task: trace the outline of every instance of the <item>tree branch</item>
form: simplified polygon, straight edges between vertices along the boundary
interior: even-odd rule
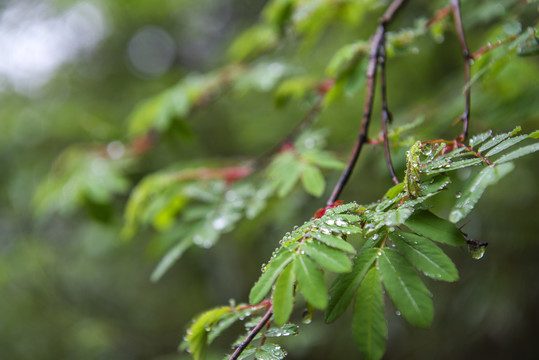
[[[470,95],[471,89],[469,85],[470,77],[470,70],[472,58],[471,58],[464,33],[461,16],[459,0],[451,0],[451,6],[456,29],[463,55],[464,59],[465,87],[465,110],[461,117],[461,121],[463,122],[463,128],[461,133],[458,138],[459,141],[463,141],[467,138],[469,124],[471,103],[471,97]]]
[[[271,317],[273,313],[272,310],[272,306],[270,305],[266,313],[261,320],[251,331],[241,344],[237,347],[233,354],[230,356],[229,360],[236,360],[250,343],[252,342],[255,337],[265,325],[269,322]]]
[[[328,206],[334,203],[342,191],[349,179],[364,144],[367,140],[367,133],[370,121],[374,99],[374,94],[376,75],[378,60],[385,36],[386,28],[397,12],[408,0],[394,0],[389,6],[384,14],[380,19],[380,23],[371,41],[371,47],[370,58],[366,74],[367,80],[365,101],[363,115],[361,122],[360,131],[352,153],[346,167],[327,202]]]

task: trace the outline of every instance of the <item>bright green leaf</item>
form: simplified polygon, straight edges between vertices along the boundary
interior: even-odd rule
[[[425,286],[415,271],[402,255],[400,255],[395,249],[383,248],[381,256],[378,257],[378,264],[384,285],[388,293],[396,307],[409,322],[418,327],[427,327],[431,324],[433,316],[433,306],[429,291]]]
[[[295,269],[297,281],[300,287],[300,289],[308,303],[309,303],[316,308],[323,309],[327,306],[327,289],[322,271],[318,268],[317,264],[306,255],[301,253],[296,259],[295,265]]]
[[[322,195],[325,187],[325,180],[320,170],[316,166],[306,164],[301,174],[302,183],[306,191],[314,196],[318,197]]]
[[[274,317],[275,323],[280,326],[284,325],[288,320],[292,312],[294,301],[294,262],[290,262],[282,271],[277,280],[273,291],[272,298]]]
[[[301,245],[301,250],[303,251],[313,259],[321,266],[328,270],[338,273],[349,272],[352,268],[351,262],[347,255],[340,251],[315,241],[309,241],[311,242],[306,242]]]
[[[355,250],[353,246],[349,243],[341,238],[333,235],[322,233],[318,231],[310,231],[309,235],[321,242],[333,248],[338,249],[355,255]]]
[[[250,303],[253,304],[259,303],[266,295],[270,290],[275,280],[286,266],[293,260],[295,253],[286,248],[282,248],[279,252],[266,268],[251,290],[249,295]]]
[[[229,307],[220,307],[205,312],[198,317],[190,327],[187,332],[186,339],[189,351],[195,360],[203,360],[205,357],[206,348],[208,339],[208,333],[207,329],[211,328],[216,323],[227,314],[229,314],[233,309]]]
[[[387,327],[384,310],[383,290],[379,272],[376,267],[372,267],[365,277],[357,293],[354,309],[353,322],[353,330],[354,338],[361,351],[368,360],[377,360],[382,358],[386,347]]]
[[[389,238],[397,247],[408,261],[427,276],[437,280],[450,281],[454,281],[458,280],[458,272],[455,266],[449,257],[437,246],[430,240],[424,237],[410,233],[396,231],[389,234]]]
[[[287,354],[285,350],[280,347],[279,345],[271,343],[266,343],[259,348],[256,352],[255,358],[259,360],[280,360],[285,358]]]

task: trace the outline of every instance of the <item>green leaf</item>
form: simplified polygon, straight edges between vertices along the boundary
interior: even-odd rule
[[[294,262],[290,262],[283,270],[276,281],[272,297],[273,310],[275,323],[280,326],[284,325],[288,320],[292,312],[294,301]]]
[[[344,169],[345,165],[343,162],[334,157],[331,153],[318,150],[311,150],[309,151],[302,152],[301,157],[310,163],[326,169],[335,169],[339,170]]]
[[[296,259],[295,265],[295,269],[297,281],[300,287],[300,289],[308,303],[310,303],[314,308],[323,309],[327,306],[327,289],[322,271],[318,268],[317,264],[306,255],[301,253]]]
[[[438,217],[429,211],[421,210],[423,211],[416,211],[412,216],[408,218],[404,224],[418,234],[426,237],[432,240],[454,246],[461,246],[466,244],[466,241],[462,234],[454,225],[447,221]]]
[[[335,321],[346,309],[350,303],[355,293],[357,288],[365,275],[378,256],[379,249],[371,248],[360,253],[354,260],[353,268],[350,273],[342,274],[337,277],[330,288],[330,296],[327,308],[325,314],[325,321],[329,323]]]
[[[353,268],[350,259],[343,252],[327,246],[315,241],[309,241],[311,242],[306,242],[301,245],[301,250],[303,251],[313,259],[321,266],[328,270],[338,273],[348,272]]]
[[[402,192],[403,192],[405,188],[405,184],[402,182],[392,187],[388,190],[384,196],[384,198],[390,198],[390,199],[394,198]]]
[[[205,312],[198,317],[190,327],[187,332],[186,339],[189,351],[195,360],[201,360],[205,358],[205,355],[208,338],[208,333],[207,329],[211,328],[216,323],[224,316],[230,313],[233,309],[227,306],[213,309]]]
[[[280,347],[279,345],[271,343],[266,343],[259,348],[256,352],[255,358],[259,360],[280,360],[285,358],[287,354],[285,350]]]
[[[185,238],[179,242],[163,256],[163,257],[152,273],[151,278],[151,282],[157,282],[183,254],[189,247],[193,245],[192,238]]]
[[[235,39],[228,51],[230,58],[236,61],[242,61],[254,58],[272,49],[277,43],[278,37],[274,29],[265,25],[257,25],[250,28]]]
[[[269,264],[263,273],[250,291],[249,299],[251,304],[259,303],[266,295],[270,291],[271,287],[276,279],[285,267],[293,260],[295,253],[286,248],[281,248],[273,260]]]
[[[528,137],[531,138],[535,139],[539,139],[539,130],[538,130],[534,132],[529,134]]]
[[[325,180],[320,170],[316,167],[312,165],[305,165],[301,174],[302,183],[306,191],[314,196],[318,197],[322,195],[325,187]]]
[[[387,327],[384,310],[383,290],[379,272],[376,267],[372,267],[365,277],[357,293],[354,310],[353,323],[353,330],[354,338],[361,351],[368,360],[376,360],[381,359],[385,351],[387,334]]]
[[[521,136],[516,136],[502,142],[498,145],[493,148],[488,152],[485,155],[485,157],[489,157],[499,153],[516,144],[528,138],[528,135],[519,135]]]
[[[349,243],[341,238],[333,235],[327,234],[322,233],[318,231],[310,231],[309,235],[321,242],[333,248],[338,249],[355,255],[355,250],[353,246]]]
[[[431,324],[433,316],[433,306],[429,291],[422,282],[417,274],[403,256],[393,249],[384,248],[381,255],[378,258],[378,264],[384,285],[395,306],[410,323],[419,327],[427,327]]]
[[[428,276],[437,280],[450,281],[454,281],[458,280],[458,272],[455,266],[449,257],[437,246],[427,238],[410,233],[396,231],[389,234],[389,238],[397,247],[411,264]]]
[[[279,337],[294,336],[298,334],[298,326],[294,324],[285,324],[285,325],[278,327],[272,327],[263,334],[264,337],[268,338],[275,337]],[[261,335],[262,338],[262,334],[258,334]]]
[[[539,143],[535,143],[527,146],[522,147],[510,153],[504,155],[499,158],[495,161],[495,164],[500,164],[505,163],[534,152],[539,151]]]
[[[468,215],[484,192],[487,187],[496,183],[507,174],[513,170],[514,166],[511,162],[496,166],[490,166],[485,168],[475,177],[471,181],[467,186],[451,210],[449,218],[451,222],[456,223]]]

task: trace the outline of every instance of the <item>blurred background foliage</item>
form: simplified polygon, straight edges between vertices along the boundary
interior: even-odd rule
[[[280,24],[287,9],[265,8],[264,0],[135,1],[113,0],[5,0],[0,3],[0,46],[3,56],[0,66],[0,141],[2,165],[0,219],[0,353],[5,359],[183,359],[189,357],[175,350],[194,314],[230,300],[246,301],[249,290],[284,231],[310,217],[324,202],[339,174],[338,169],[325,172],[327,188],[320,199],[297,188],[282,199],[271,199],[261,215],[240,222],[211,249],[192,248],[157,282],[151,283],[150,275],[169,244],[153,229],[141,228],[129,242],[122,237],[123,214],[131,188],[147,175],[177,164],[191,163],[229,165],[262,155],[281,142],[314,102],[312,87],[343,69],[334,56],[359,49],[373,32],[386,1],[307,1],[293,14],[292,26]],[[441,359],[534,358],[539,286],[535,276],[539,251],[537,218],[539,200],[537,155],[519,159],[517,169],[486,194],[469,218],[465,230],[474,240],[490,242],[486,256],[478,263],[458,249],[451,254],[460,271],[461,280],[454,284],[430,282],[435,298],[435,318],[431,329],[415,329],[396,315],[390,319],[387,358]],[[419,139],[453,138],[460,130],[453,122],[463,110],[462,55],[449,18],[437,24],[424,36],[415,37],[423,19],[429,18],[448,1],[410,1],[390,30],[411,29],[395,35],[387,67],[389,101],[396,125],[404,125],[422,116],[423,124],[411,132]],[[478,79],[472,86],[472,134],[491,128],[500,133],[521,125],[526,133],[539,127],[539,58],[504,56],[517,50],[504,47],[486,54],[473,66]],[[462,1],[464,27],[472,51],[538,24],[537,1]],[[355,139],[363,103],[362,78],[348,74],[346,84],[337,84],[314,128],[328,128],[328,147],[345,161]],[[300,335],[286,342],[293,359],[355,358],[359,356],[345,318],[326,326],[321,320],[300,328]],[[392,184],[383,160],[382,147],[367,147],[342,198],[365,203],[379,199]],[[132,141],[149,129],[160,130],[159,140],[148,152]],[[220,358],[235,334],[214,345],[208,357]],[[398,175],[404,172],[404,147],[393,153]],[[229,85],[220,68],[239,79]],[[98,151],[105,151],[113,161],[101,162]],[[447,207],[440,203],[437,212],[447,216]],[[361,73],[361,64],[345,71]],[[373,119],[372,138],[380,129]],[[224,66],[231,61],[243,60],[229,69]],[[209,102],[203,96],[215,90]]]

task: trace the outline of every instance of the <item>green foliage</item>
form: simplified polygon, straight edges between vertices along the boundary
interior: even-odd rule
[[[103,221],[106,214],[130,192],[124,212],[123,238],[132,238],[140,234],[154,233],[148,249],[149,255],[162,257],[150,278],[157,282],[193,245],[204,249],[213,247],[223,234],[234,232],[234,237],[269,240],[272,233],[259,214],[274,215],[290,225],[300,213],[301,192],[293,191],[301,185],[306,194],[318,198],[326,193],[329,180],[325,170],[342,170],[341,153],[326,150],[326,135],[330,133],[330,149],[343,150],[349,119],[362,111],[356,108],[349,112],[335,105],[341,96],[356,97],[364,89],[371,43],[357,38],[358,31],[370,27],[369,18],[376,18],[384,1],[319,0],[315,1],[276,0],[266,3],[260,22],[243,32],[227,50],[232,63],[207,73],[191,72],[168,88],[163,80],[160,92],[135,106],[127,120],[127,128],[99,138],[127,136],[126,145],[115,140],[106,146],[71,147],[62,154],[34,197],[38,213],[57,212],[65,214],[83,206]],[[444,246],[467,246],[472,259],[482,258],[487,244],[469,240],[456,225],[470,214],[488,187],[497,183],[516,167],[513,161],[539,150],[538,132],[519,136],[520,128],[494,136],[491,131],[474,136],[466,143],[456,140],[421,141],[458,112],[436,82],[438,103],[410,109],[411,122],[391,125],[387,134],[397,169],[404,172],[403,182],[388,189],[380,200],[369,204],[330,205],[284,235],[249,294],[250,305],[226,306],[206,311],[194,320],[181,347],[188,350],[195,359],[203,359],[210,344],[237,323],[245,320],[246,334],[240,336],[234,347],[246,340],[257,324],[262,328],[241,354],[240,359],[283,359],[287,353],[276,343],[280,337],[298,334],[293,310],[305,306],[310,320],[315,309],[324,310],[325,321],[334,322],[354,303],[351,321],[353,337],[366,359],[381,359],[385,353],[388,330],[385,308],[386,294],[402,316],[414,326],[429,327],[433,317],[433,298],[422,277],[454,283],[460,276],[454,264],[444,251]],[[479,109],[491,108],[494,102],[507,107],[504,118],[533,118],[534,106],[507,106],[514,96],[537,98],[530,86],[513,96],[511,75],[504,74],[517,60],[538,54],[537,27],[523,28],[520,22],[512,21],[490,27],[490,45],[474,54],[473,75],[466,87],[492,80],[502,93],[477,102]],[[429,34],[438,44],[453,25],[450,17],[429,24],[425,18],[415,16],[410,27],[387,31],[384,51],[388,58],[418,53],[429,40],[421,37]],[[257,143],[266,137],[265,128],[283,133],[288,114],[270,117],[255,94],[272,91],[275,103],[283,111],[294,111],[309,106],[311,111],[274,151],[251,155],[253,159],[224,158],[243,149],[241,145],[229,149],[232,142]],[[198,140],[216,148],[211,155],[178,155],[186,144],[172,140],[173,135],[190,134],[194,129],[207,133]],[[465,23],[495,23],[503,6],[485,1],[469,11]],[[323,110],[323,125],[331,124],[331,132],[308,128]],[[200,262],[214,273],[219,273],[218,261],[211,257]],[[384,185],[369,171],[368,193]],[[242,116],[257,124],[257,133],[243,130]],[[437,207],[452,200],[447,221],[434,213],[445,213]],[[323,44],[323,56],[313,56],[310,52],[318,42]],[[349,36],[335,36],[342,28],[351,27]],[[271,311],[273,315],[265,324],[259,314]],[[319,84],[321,68],[331,78]],[[394,83],[404,83],[409,92],[408,79],[401,75]],[[231,244],[223,244],[223,253],[234,253]],[[291,56],[289,47],[296,45],[301,51]],[[518,73],[532,79],[528,68]],[[410,100],[395,100],[402,108]],[[405,132],[414,129],[416,134],[404,137]],[[450,80],[454,76],[445,73],[439,76]],[[212,126],[201,124],[208,118]],[[443,63],[429,58],[428,63]],[[502,2],[509,8],[512,1]]]

